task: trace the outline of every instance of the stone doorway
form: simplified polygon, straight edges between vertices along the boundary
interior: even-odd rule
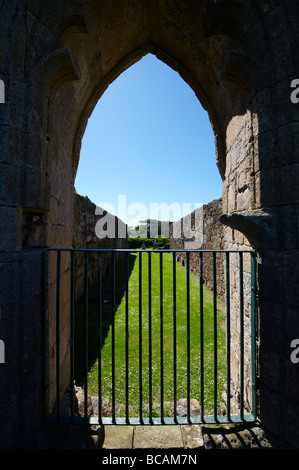
[[[296,2],[258,2],[250,0],[188,2],[123,0],[120,5],[115,1],[42,1],[6,2],[1,7],[1,78],[5,85],[5,103],[1,103],[2,161],[1,221],[4,228],[1,247],[3,299],[1,310],[2,338],[5,344],[6,361],[0,395],[6,406],[1,420],[6,429],[4,447],[34,442],[41,426],[43,358],[42,329],[42,275],[41,250],[46,247],[72,246],[73,185],[80,152],[81,141],[88,118],[104,90],[120,73],[150,51],[179,73],[191,87],[209,114],[215,135],[217,165],[223,180],[223,222],[226,226],[228,246],[248,244],[258,252],[258,316],[259,418],[272,430],[281,434],[286,441],[299,445],[298,426],[299,407],[297,394],[298,368],[290,359],[290,345],[298,328],[297,304],[298,252],[298,204],[297,163],[298,107],[290,100],[292,80],[298,75],[297,39],[298,21]],[[11,297],[12,284],[16,294]]]

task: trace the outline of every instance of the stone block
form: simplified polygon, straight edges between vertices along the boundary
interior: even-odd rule
[[[228,175],[228,171],[231,175],[246,157],[247,157],[248,153],[246,134],[245,128],[243,127],[238,135],[232,144],[232,145],[228,152],[228,156],[229,166],[227,164],[226,174],[226,178]]]
[[[182,436],[180,426],[163,426],[156,425],[158,426],[137,426],[134,433],[134,440],[133,445],[134,449],[159,449],[184,448]]]
[[[109,426],[104,426],[104,440],[102,446],[103,449],[132,449],[133,438],[134,428],[131,426],[116,426],[113,425]]]
[[[236,206],[238,211],[241,211],[250,209],[250,192],[248,188],[245,189],[241,191],[238,191],[237,195],[237,199]]]
[[[13,127],[5,126],[0,126],[0,133],[1,137],[0,142],[0,163],[4,163],[12,165],[18,166],[20,153],[22,150],[22,141],[23,137],[21,132],[17,129]]]
[[[181,428],[182,435],[184,444],[184,448],[189,449],[203,448],[203,440],[202,435],[201,426],[197,425],[182,425]]]
[[[229,184],[227,192],[227,212],[233,212],[235,209],[236,211],[236,197],[235,182],[234,180],[229,183]]]
[[[21,230],[21,225],[22,221],[20,208],[14,207],[8,207],[2,206],[0,209],[0,221],[1,231],[0,248],[0,252],[18,252],[22,249]]]
[[[48,175],[44,172],[36,168],[30,168],[28,167],[23,169],[22,174],[22,189],[21,198],[22,206],[28,208],[36,208],[47,211],[50,207],[50,181]]]
[[[20,187],[19,182],[20,184],[20,171],[18,167],[13,165],[1,163],[0,168],[0,202],[2,206],[7,204],[11,205],[18,206],[20,198],[19,195]]]
[[[273,168],[277,168],[299,162],[299,158],[297,150],[299,146],[299,123],[290,123],[274,130],[272,129],[258,135],[254,140],[255,170],[256,172]]]
[[[42,282],[43,276],[43,259],[41,251],[24,251],[21,258],[19,263],[20,285],[20,289],[23,300],[29,299],[33,297],[42,293],[43,286]]]

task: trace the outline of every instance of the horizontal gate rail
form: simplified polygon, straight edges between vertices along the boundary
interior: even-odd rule
[[[249,250],[120,249],[50,249],[44,252],[45,346],[45,414],[47,422],[77,424],[188,424],[252,422],[256,420],[256,362],[255,338],[256,254]],[[123,415],[119,415],[116,393],[119,378],[116,374],[116,361],[120,359],[116,354],[116,344],[119,334],[116,329],[117,304],[116,297],[118,286],[116,282],[117,258],[123,256],[125,278],[123,287],[125,348],[123,353],[124,367],[124,393],[125,399]],[[104,331],[103,308],[103,258],[109,254],[109,259],[106,263],[110,274],[111,312],[109,331],[111,338],[110,416],[104,415],[102,408],[106,366],[103,362]],[[171,256],[172,334],[172,416],[165,415],[165,385],[165,346],[165,331],[169,326],[165,311],[166,285],[163,276],[165,255]],[[210,255],[209,273],[212,278],[212,304],[213,342],[212,369],[208,376],[213,385],[213,407],[206,412],[207,404],[206,400],[207,362],[205,355],[206,314],[205,309],[205,258]],[[79,351],[83,356],[82,386],[83,390],[83,408],[78,413],[74,384],[77,371],[76,354],[76,268],[81,270],[83,278],[83,310],[82,327],[83,345]],[[138,416],[130,416],[130,382],[131,378],[130,361],[130,321],[138,321],[138,367],[134,369],[139,380],[139,393],[133,400],[138,409]],[[96,340],[98,365],[97,378],[97,398],[98,412],[94,417],[89,414],[89,363],[90,343]],[[154,413],[155,364],[154,357],[157,348],[153,331],[154,313],[153,305],[157,299],[159,304],[159,355],[159,416]],[[97,303],[97,325],[91,335],[89,329],[89,290],[91,286],[89,280],[91,255],[95,263]],[[138,266],[138,312],[131,313],[129,298],[129,257],[135,254]],[[222,302],[225,308],[225,359],[225,379],[219,364],[224,354],[218,343],[219,321],[218,302],[219,274],[221,278]],[[190,289],[194,266],[194,256],[196,256],[199,301],[197,307],[198,331],[193,331]],[[186,300],[183,313],[177,297],[178,287],[177,280],[178,258],[183,255],[180,261],[185,267]],[[186,386],[186,396],[182,397],[178,393],[180,382],[179,369],[182,365],[182,357],[179,352],[182,330],[186,344],[186,361],[184,365]],[[153,256],[158,257],[159,299],[153,297]],[[196,394],[191,388],[194,372],[191,358],[196,354],[198,364]],[[225,412],[220,412],[219,395],[222,391],[226,393]],[[178,403],[181,398],[186,399],[186,409],[183,417],[178,412]],[[238,345],[238,373],[232,371],[232,357],[237,355],[236,344]],[[195,394],[200,410],[194,415],[191,404]],[[196,352],[192,347],[193,335],[198,335],[199,340]],[[183,315],[187,318],[184,330],[177,326]],[[237,409],[231,399],[234,393],[240,399]],[[231,326],[238,316],[238,333]],[[143,355],[148,360],[147,371],[144,370]],[[145,317],[143,299],[147,298],[147,309]],[[148,390],[143,389],[146,372]],[[79,268],[75,258],[81,256]],[[245,255],[247,271],[244,273]],[[236,316],[236,304],[240,314]],[[221,255],[221,264],[216,263]],[[220,385],[220,376],[225,385]],[[248,383],[251,390],[248,398]],[[145,414],[145,403],[148,407]]]

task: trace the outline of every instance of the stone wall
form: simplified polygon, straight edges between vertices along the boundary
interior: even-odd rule
[[[180,249],[223,250],[225,247],[224,232],[224,227],[220,220],[220,216],[222,213],[222,199],[220,198],[195,210],[190,214],[173,224],[170,235],[170,249]],[[224,258],[216,254],[216,269],[217,291],[219,297],[224,300],[225,292]],[[213,290],[213,257],[211,253],[203,253],[203,278],[206,285]],[[200,274],[200,265],[199,254],[190,252],[189,259],[190,269],[196,274]],[[186,265],[186,254],[177,252],[177,260]],[[181,233],[181,238],[176,238],[176,234]]]
[[[127,235],[124,239],[123,235],[127,233],[127,226],[119,219],[106,211],[100,211],[103,215],[96,215],[96,205],[90,201],[88,197],[84,197],[75,193],[74,206],[73,244],[74,249],[124,249],[128,248]],[[77,252],[75,256],[75,291],[76,299],[80,298],[84,292],[84,253]],[[115,227],[115,237],[111,237],[99,238],[95,232],[97,222],[103,217],[107,218]],[[90,252],[88,256],[88,283],[89,287],[95,285],[98,279],[98,259],[96,253]],[[111,257],[110,253],[101,252],[101,277],[105,274],[110,267]],[[116,264],[124,254],[119,252],[114,255]]]
[[[73,248],[78,249],[127,249],[127,238],[119,238],[118,233],[125,234],[127,229],[125,224],[121,220],[109,213],[100,210],[101,215],[96,215],[96,205],[90,201],[88,197],[84,197],[75,193],[74,196],[72,232]],[[61,254],[60,285],[60,351],[60,399],[64,400],[65,395],[70,386],[70,334],[71,328],[70,324],[71,290],[71,252],[62,250]],[[55,413],[57,404],[56,385],[56,348],[57,344],[56,329],[56,317],[57,307],[56,303],[57,289],[57,253],[54,251],[49,253],[48,317],[49,325],[49,375],[48,379],[49,393],[49,409],[51,413]],[[74,253],[74,301],[78,302],[85,292],[85,253],[79,251]],[[91,289],[98,281],[98,257],[96,252],[88,252],[87,289]],[[100,239],[95,232],[97,222],[104,217],[115,227],[115,238],[104,237],[103,231]],[[102,252],[100,260],[101,264],[101,277],[105,274],[110,267],[111,253]],[[119,252],[115,256],[116,263],[120,260],[123,254]]]
[[[200,254],[190,251],[189,256],[189,267],[197,275],[202,275],[205,284],[210,290],[214,290],[214,271],[215,275],[217,297],[223,301],[226,309],[227,275],[227,268],[229,273],[229,292],[230,302],[229,311],[230,315],[231,380],[231,411],[238,415],[240,409],[240,369],[240,260],[238,250],[252,250],[248,240],[238,231],[229,229],[222,224],[220,220],[222,215],[222,197],[200,207],[174,224],[171,229],[170,240],[170,249],[189,250],[195,249],[203,250],[202,259],[202,273],[200,262]],[[251,261],[250,254],[243,253],[243,283],[244,319],[243,323],[244,331],[244,407],[249,413],[252,405],[251,346]],[[186,253],[177,252],[177,260],[186,266]],[[228,260],[224,250],[231,250]],[[212,254],[208,250],[218,250],[223,251]]]

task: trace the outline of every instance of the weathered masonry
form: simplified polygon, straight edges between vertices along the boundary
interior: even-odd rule
[[[80,152],[81,140],[89,117],[96,103],[112,81],[147,53],[152,53],[179,73],[190,86],[209,114],[215,137],[216,158],[223,185],[221,222],[226,226],[225,244],[227,248],[236,243],[242,249],[244,236],[258,255],[257,276],[257,322],[256,326],[258,389],[258,416],[265,428],[277,435],[288,445],[299,446],[299,402],[298,396],[299,366],[291,361],[291,342],[299,336],[298,297],[298,268],[299,264],[298,235],[298,139],[299,105],[291,97],[293,80],[299,78],[298,36],[299,12],[296,0],[202,0],[160,0],[36,0],[14,0],[0,3],[0,78],[5,86],[5,102],[0,104],[0,216],[1,226],[0,255],[1,297],[0,336],[5,345],[5,364],[1,364],[0,446],[4,447],[41,446],[43,381],[43,327],[42,248],[72,247],[74,183]],[[28,233],[38,234],[38,244],[31,242]],[[186,175],[188,170],[188,156],[184,156]]]
[[[96,215],[97,209],[96,205],[90,201],[88,197],[85,197],[75,194],[74,201],[74,217],[72,231],[73,231],[71,248],[78,249],[105,249],[109,248],[114,249],[124,249],[128,248],[127,237],[122,237],[118,236],[119,226],[123,226],[123,232],[127,234],[127,226],[119,219],[106,211],[100,210],[105,218],[110,217],[115,225],[115,238],[99,238],[96,233],[95,228],[100,217]],[[84,265],[83,261],[84,257],[83,253],[77,253],[74,260],[74,270],[75,276],[74,285],[76,294],[75,301],[82,296],[84,291]],[[88,279],[89,287],[94,286],[97,282],[97,261],[95,256],[91,254],[89,261],[89,268]],[[102,263],[101,270],[102,276],[106,273],[110,266],[110,257],[107,252],[106,256],[103,252],[101,261]],[[116,253],[116,263],[124,255],[121,253]]]
[[[251,265],[250,255],[244,256],[242,261],[243,277],[242,286],[244,299],[243,304],[245,316],[242,323],[239,319],[240,299],[240,262],[238,253],[227,254],[224,250],[230,250],[251,249],[250,244],[244,235],[227,228],[221,223],[220,219],[222,212],[222,198],[202,206],[178,221],[171,227],[170,238],[170,248],[174,250],[184,250],[188,249],[203,250],[202,254],[191,252],[188,260],[190,268],[195,274],[202,277],[203,281],[209,289],[216,290],[217,297],[225,302],[228,291],[230,298],[230,313],[229,328],[231,329],[230,346],[232,350],[232,360],[231,395],[236,408],[239,408],[239,398],[240,375],[239,371],[240,359],[239,351],[240,347],[240,332],[243,323],[245,348],[244,358],[245,408],[250,409],[252,404],[251,393],[252,380],[251,359]],[[177,251],[177,260],[186,266],[186,252]],[[231,285],[227,286],[228,280]],[[211,252],[213,249],[216,253]],[[229,271],[227,274],[227,266]]]
[[[125,225],[120,219],[105,211],[101,210],[104,217],[108,217],[115,226],[116,238],[99,238],[94,231],[100,216],[96,216],[97,208],[88,198],[75,194],[73,207],[72,244],[69,248],[78,249],[73,258],[74,290],[74,300],[75,304],[83,298],[85,290],[85,265],[84,260],[85,256],[83,250],[114,248],[112,249],[127,248],[127,237],[118,237],[118,227],[122,228],[125,234],[127,230]],[[59,320],[63,347],[60,351],[62,396],[66,395],[69,389],[70,377],[69,369],[65,365],[70,361],[70,305],[71,301],[69,288],[71,277],[71,257],[63,253],[60,260],[61,284],[60,298],[62,307]],[[53,336],[56,326],[54,312],[56,305],[57,273],[57,261],[54,253],[48,253],[48,284],[47,288],[49,301],[49,354],[50,358],[49,377],[49,394],[52,400],[55,400],[53,380],[55,375],[55,354],[57,343]],[[98,260],[95,252],[89,252],[88,269],[86,278],[88,291],[98,283]],[[111,253],[103,253],[101,257],[101,273],[102,277],[110,268],[111,260]],[[116,253],[115,262],[117,263],[124,253]],[[26,239],[31,241],[35,238],[29,233]],[[50,400],[50,407],[54,404]]]
[[[191,248],[205,250],[222,250],[226,248],[225,237],[225,227],[220,221],[220,216],[222,213],[222,198],[209,203],[194,211],[181,219],[172,226],[170,232],[170,249],[182,250]],[[222,300],[225,290],[225,277],[224,273],[223,260],[217,259],[217,288],[218,295]],[[213,277],[212,256],[207,256],[208,259],[205,265],[205,271],[203,275],[206,284],[211,290],[213,287]],[[198,258],[194,253],[190,257],[190,268],[196,274],[200,274]],[[186,256],[184,252],[177,252],[177,258],[184,266],[186,262]]]

